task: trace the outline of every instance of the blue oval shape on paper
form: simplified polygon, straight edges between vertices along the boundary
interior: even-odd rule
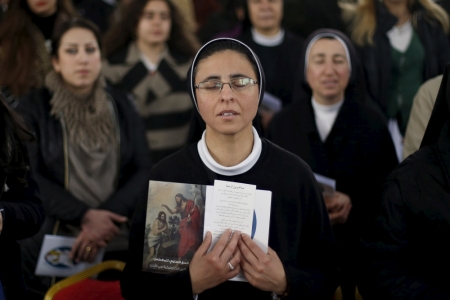
[[[252,226],[252,232],[251,237],[253,240],[256,231],[257,221],[255,210],[254,211]]]
[[[73,262],[69,259],[69,255],[71,250],[71,247],[63,246],[62,247],[58,247],[50,250],[45,254],[45,261],[50,265],[53,267],[64,269],[70,268],[73,266]]]

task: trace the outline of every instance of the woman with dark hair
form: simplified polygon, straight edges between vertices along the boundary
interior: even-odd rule
[[[450,66],[447,66],[432,114],[420,149],[406,158],[389,176],[383,187],[382,204],[382,212],[377,220],[376,230],[363,238],[365,249],[362,265],[363,272],[358,285],[363,299],[429,299],[437,300],[450,298],[450,291],[448,287],[450,262],[450,245],[447,238],[450,233],[450,183],[449,179],[450,169]]]
[[[353,42],[357,45],[364,72],[369,95],[379,106],[388,120],[389,124],[389,129],[393,138],[399,161],[402,160],[403,141],[414,97],[421,84],[430,79],[443,73],[446,65],[450,60],[450,46],[446,34],[450,29],[449,16],[434,0],[359,0],[354,3],[348,3],[342,4],[345,19],[349,24],[349,30]]]
[[[382,115],[367,104],[362,76],[362,71],[353,46],[349,39],[341,32],[330,29],[324,29],[313,32],[307,39],[301,56],[302,74],[306,81],[298,85],[303,86],[304,92],[298,91],[298,95],[308,95],[299,98],[289,107],[278,114],[270,126],[269,139],[278,145],[302,158],[315,173],[335,180],[337,191],[332,195],[323,195],[338,244],[342,249],[342,263],[346,281],[353,280],[353,285],[348,288],[348,283],[342,282],[343,292],[354,297],[354,280],[351,268],[360,235],[366,230],[368,222],[376,217],[379,211],[382,182],[397,163],[394,148]]]
[[[139,195],[144,192],[148,182],[148,173],[151,166],[150,157],[145,141],[143,126],[133,105],[123,94],[107,86],[101,76],[101,52],[100,35],[95,25],[88,21],[80,19],[75,19],[62,24],[55,33],[52,43],[53,47],[52,61],[54,70],[45,77],[45,87],[30,94],[21,101],[18,107],[35,132],[38,141],[36,146],[31,148],[31,161],[36,170],[36,178],[41,191],[41,196],[48,217],[38,235],[23,242],[24,247],[25,269],[28,273],[30,284],[34,289],[44,293],[51,279],[34,277],[34,270],[42,241],[45,234],[53,234],[73,236],[77,238],[72,248],[72,257],[77,261],[92,261],[99,250],[106,247],[105,258],[120,258],[128,248],[127,241],[128,230],[125,223],[132,214]]]
[[[64,21],[76,16],[77,15],[70,0],[50,0],[46,1],[28,0],[11,0],[7,10],[0,25],[0,46],[1,50],[0,61],[0,69],[3,70],[0,74],[0,86],[5,93],[14,97],[25,95],[29,91],[34,88],[39,88],[43,87],[45,75],[51,70],[50,51],[50,41],[54,28],[56,28]]]
[[[28,156],[25,148],[22,143],[33,140],[33,136],[26,128],[18,116],[9,109],[2,94],[0,94],[0,299],[25,299],[25,287],[22,272],[20,249],[17,241],[31,236],[37,233],[45,218],[44,210],[40,201],[36,184],[29,173]]]
[[[145,228],[147,198],[139,199],[130,234],[130,253],[121,282],[123,296],[127,299],[139,299],[148,292],[148,281],[159,288],[151,290],[154,298],[189,299],[196,295],[201,299],[272,299],[282,297],[289,299],[331,299],[337,285],[336,246],[321,194],[311,171],[301,159],[266,140],[260,138],[252,123],[263,97],[265,82],[262,66],[253,51],[243,43],[232,39],[217,39],[208,43],[199,50],[188,73],[189,90],[196,114],[206,128],[202,135],[197,136],[197,142],[191,144],[157,164],[151,171],[151,180],[209,185],[213,185],[215,179],[256,185],[258,189],[272,191],[268,253],[263,252],[249,236],[228,230],[224,232],[212,250],[208,252],[212,238],[211,233],[207,233],[203,242],[195,252],[187,270],[170,275],[143,272],[143,240]],[[227,281],[242,272],[248,282]]]
[[[121,19],[110,29],[105,38],[105,55],[107,59],[102,73],[113,85],[126,91],[132,97],[145,124],[148,144],[155,162],[178,150],[186,144],[192,111],[192,107],[186,87],[186,75],[190,62],[198,47],[198,43],[192,33],[188,31],[185,21],[175,5],[169,0],[135,0],[125,7]]]

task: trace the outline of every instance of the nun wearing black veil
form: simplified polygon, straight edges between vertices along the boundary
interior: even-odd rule
[[[298,157],[276,146],[264,138],[260,138],[252,123],[263,95],[264,87],[264,74],[258,59],[251,49],[241,42],[231,39],[217,39],[208,43],[201,48],[194,59],[188,75],[190,93],[200,121],[205,130],[194,142],[158,163],[151,171],[151,180],[211,185],[215,179],[256,185],[257,189],[268,190],[272,192],[268,253],[264,253],[248,236],[229,230],[225,232],[211,251],[207,251],[211,242],[211,234],[206,234],[202,243],[194,255],[187,270],[171,275],[165,275],[142,271],[143,265],[143,249],[147,199],[141,199],[136,209],[130,233],[130,254],[121,281],[122,293],[125,299],[196,299],[313,299],[330,299],[337,287],[338,270],[335,257],[336,245],[320,190],[309,167]],[[248,282],[227,281],[237,275],[241,270]]]
[[[269,139],[276,144],[297,155],[309,165],[314,173],[336,180],[336,191],[333,196],[328,194],[324,197],[337,242],[341,249],[341,261],[344,276],[341,284],[345,299],[349,299],[346,295],[354,296],[354,272],[352,268],[360,235],[367,229],[367,224],[379,214],[381,191],[382,184],[387,176],[398,165],[393,144],[381,113],[371,106],[366,96],[361,68],[352,44],[343,33],[330,29],[321,29],[312,33],[304,43],[301,73],[304,82],[298,84],[295,101],[276,116],[269,127]]]
[[[364,300],[377,299],[450,299],[450,241],[450,137],[450,67],[447,66],[430,120],[420,149],[401,163],[390,175],[384,185],[382,200],[383,207],[381,216],[377,220],[377,231],[364,239],[365,251],[361,281],[358,285]]]

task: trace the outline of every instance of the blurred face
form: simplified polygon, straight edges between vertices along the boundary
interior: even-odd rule
[[[87,93],[92,89],[99,75],[101,68],[101,55],[97,41],[94,34],[89,30],[82,28],[72,28],[63,35],[58,51],[58,57],[52,59],[54,70],[60,74],[68,89],[76,93]]]
[[[137,33],[136,33],[138,41],[151,45],[160,44],[165,43],[169,39],[171,30],[171,14],[170,9],[168,5],[165,1],[157,0],[150,0],[144,8],[143,12],[138,23],[137,29]]]
[[[278,33],[282,19],[283,15],[283,0],[248,0],[248,4],[249,14],[250,20],[255,29],[262,33],[269,33],[274,34]]]
[[[33,13],[38,16],[44,17],[49,16],[55,13],[57,9],[57,0],[26,0],[28,6],[32,13]]]
[[[176,202],[177,204],[181,203],[181,198],[179,197],[175,197]]]
[[[343,99],[346,88],[348,84],[350,73],[348,61],[344,47],[338,40],[332,39],[320,39],[312,46],[309,55],[307,70],[307,81],[313,92],[313,96],[319,103],[326,104],[333,104]]]
[[[161,215],[160,219],[163,220],[167,219],[166,218],[166,215],[165,214],[161,214]]]
[[[209,93],[201,89],[196,89],[196,95],[199,111],[206,124],[207,131],[216,134],[232,135],[249,130],[251,131],[252,121],[257,112],[259,97],[259,86],[256,84],[246,87],[243,91],[232,90],[228,84],[223,86],[221,91]],[[257,77],[251,64],[244,55],[234,51],[228,50],[214,54],[199,62],[198,69],[195,79],[195,85],[207,81],[214,81],[229,82],[234,79],[241,78],[250,78],[256,81]]]

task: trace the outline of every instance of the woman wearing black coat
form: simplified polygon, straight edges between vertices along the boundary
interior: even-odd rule
[[[450,67],[447,66],[434,109],[420,149],[406,159],[392,172],[383,186],[382,213],[377,220],[376,231],[364,238],[364,258],[363,265],[364,275],[358,285],[364,299],[450,299],[450,290],[448,286],[450,275],[448,271],[450,267],[450,244],[448,240],[450,233],[450,105],[449,99]]]
[[[25,287],[22,272],[20,250],[17,240],[29,237],[37,233],[45,218],[44,210],[40,201],[36,184],[28,173],[28,156],[22,142],[31,140],[32,136],[21,123],[18,118],[8,107],[3,96],[0,94],[0,299],[20,299],[24,299]]]
[[[344,271],[349,269],[359,236],[365,229],[366,222],[377,215],[382,182],[397,163],[393,145],[383,118],[379,112],[371,107],[365,99],[364,85],[361,81],[361,70],[352,45],[348,38],[340,32],[330,29],[322,29],[311,34],[305,43],[302,59],[302,63],[306,81],[302,85],[304,90],[296,101],[277,115],[269,128],[269,138],[275,143],[303,159],[315,173],[336,180],[336,192],[334,196],[324,196],[328,211],[338,243],[343,250]]]
[[[128,248],[128,227],[126,222],[133,214],[136,202],[140,195],[146,191],[151,163],[143,126],[133,105],[125,95],[106,86],[99,74],[101,69],[101,53],[99,32],[91,22],[80,19],[64,23],[55,34],[53,42],[53,64],[54,70],[45,77],[45,88],[35,91],[22,100],[17,108],[29,123],[36,135],[37,142],[30,152],[31,161],[36,170],[36,179],[40,189],[43,203],[48,216],[40,232],[34,237],[23,242],[23,252],[28,281],[38,293],[46,293],[51,278],[34,276],[34,270],[41,245],[45,234],[53,234],[76,237],[71,254],[76,261],[92,261],[100,249],[105,248],[105,259],[122,259]]]

